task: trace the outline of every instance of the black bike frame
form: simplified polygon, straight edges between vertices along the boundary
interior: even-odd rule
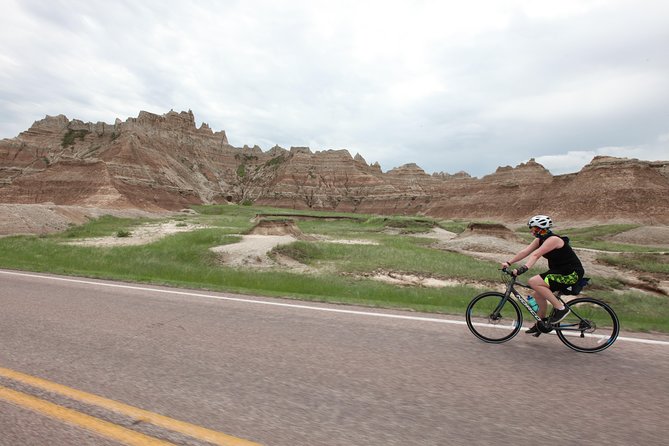
[[[521,282],[517,281],[517,277],[509,274],[512,279],[508,282],[506,291],[504,297],[500,302],[494,312],[497,316],[505,304],[512,294],[515,296],[534,318],[537,322],[542,320],[532,308],[527,301],[515,288],[515,284],[524,288],[531,289],[530,286]],[[568,303],[563,300],[558,292],[555,296],[558,300],[568,307],[576,317],[580,320],[579,324],[572,324],[563,326],[556,324],[550,328],[562,331],[579,331],[582,333],[591,326],[587,323],[587,327],[581,327],[581,324],[586,321],[569,307]]]
[[[509,298],[512,293],[521,303],[536,320],[538,321],[542,320],[529,304],[525,298],[515,289],[514,285],[518,285],[524,288],[532,289],[529,285],[518,282],[516,276],[511,276],[511,279],[507,285],[507,287],[504,298],[500,302],[498,306],[495,310],[495,314],[498,314],[501,309]]]

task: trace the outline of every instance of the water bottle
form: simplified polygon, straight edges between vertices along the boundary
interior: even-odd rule
[[[539,306],[534,297],[532,296],[528,296],[527,299],[527,301],[531,308],[536,312],[539,310]]]

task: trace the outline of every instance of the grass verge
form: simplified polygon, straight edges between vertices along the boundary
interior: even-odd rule
[[[178,220],[210,226],[205,229],[171,235],[151,244],[121,247],[91,247],[67,245],[66,241],[88,237],[112,236],[122,231],[132,234],[132,229],[148,220],[104,217],[55,235],[43,236],[20,236],[0,238],[0,267],[6,268],[168,285],[308,300],[334,302],[462,315],[469,300],[481,290],[472,286],[433,288],[414,286],[396,286],[364,278],[376,271],[382,270],[472,282],[479,281],[490,282],[489,287],[500,280],[497,263],[477,260],[462,254],[431,248],[432,240],[414,236],[436,227],[457,229],[466,227],[466,222],[441,221],[427,218],[363,216],[357,214],[349,218],[326,219],[330,216],[348,216],[343,214],[295,211],[247,206],[210,206],[197,208],[199,215],[178,216]],[[274,270],[252,270],[231,268],[221,264],[209,248],[235,242],[253,226],[252,219],[259,214],[269,214],[295,215],[297,224],[304,233],[319,234],[334,238],[371,240],[378,244],[369,245],[299,241],[274,250],[320,269],[323,273],[307,275]],[[614,291],[612,281],[594,279],[595,285],[587,294],[609,302],[619,315],[624,329],[669,332],[669,309],[666,298],[640,293]],[[667,273],[666,262],[658,262],[655,254],[629,254],[629,267],[650,269],[661,263],[658,273]],[[594,230],[587,237],[599,237],[603,232]]]

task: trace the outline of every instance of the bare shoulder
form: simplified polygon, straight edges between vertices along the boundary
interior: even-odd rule
[[[564,246],[565,243],[563,239],[557,235],[553,235],[548,238],[543,244],[543,246],[549,245],[547,246],[551,249],[558,249]]]

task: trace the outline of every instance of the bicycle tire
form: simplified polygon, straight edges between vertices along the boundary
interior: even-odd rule
[[[594,298],[584,297],[568,302],[571,312],[563,319],[555,330],[558,337],[566,346],[578,352],[591,353],[603,351],[612,345],[618,337],[620,326],[618,318],[613,309],[605,303]]]
[[[517,303],[511,298],[507,299],[503,307],[499,316],[492,316],[493,312],[504,297],[504,293],[494,292],[485,292],[474,297],[466,309],[466,323],[471,332],[479,339],[485,342],[492,343],[502,343],[508,341],[518,334],[522,326],[522,313]]]

